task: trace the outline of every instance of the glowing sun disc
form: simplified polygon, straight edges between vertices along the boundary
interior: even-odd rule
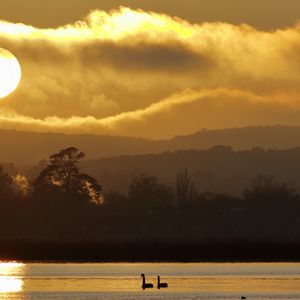
[[[0,98],[7,96],[13,92],[17,87],[18,86],[21,79],[21,68],[19,63],[17,59],[13,54],[6,50],[2,48],[0,48]]]

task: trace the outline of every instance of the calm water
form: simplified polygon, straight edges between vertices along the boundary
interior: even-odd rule
[[[167,263],[158,264],[138,263],[134,264],[130,263],[84,264],[32,264],[0,263],[0,299],[83,299],[89,300],[94,299],[239,299],[243,295],[250,299],[300,299],[300,264],[296,263],[287,264],[283,263],[238,263],[234,264],[228,263],[205,263],[179,264]],[[141,287],[140,273],[145,273],[147,281],[156,284],[156,275],[160,274],[163,282],[168,281],[169,289],[158,290],[155,288],[143,291]]]

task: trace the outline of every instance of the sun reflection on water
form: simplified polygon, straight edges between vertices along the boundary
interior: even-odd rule
[[[24,265],[23,263],[11,262],[0,262],[0,293],[12,293],[21,292],[23,287],[23,283],[22,276]]]

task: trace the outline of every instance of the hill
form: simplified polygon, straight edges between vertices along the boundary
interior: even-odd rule
[[[16,164],[33,164],[59,150],[70,146],[74,146],[85,152],[88,158],[97,158],[124,155],[159,153],[167,151],[172,151],[188,149],[207,149],[217,145],[228,145],[237,150],[249,149],[253,147],[260,147],[268,149],[273,148],[283,149],[292,148],[300,146],[300,127],[274,126],[268,126],[264,127],[252,127],[214,130],[209,131],[203,130],[194,134],[183,136],[178,136],[170,140],[160,140],[156,141],[141,138],[91,135],[87,134],[78,134],[70,135],[55,133],[36,133],[11,130],[0,130],[0,161],[7,162],[12,162]]]
[[[215,130],[203,130],[193,134],[176,137],[169,142],[173,150],[180,149],[205,149],[210,148],[216,145],[228,145],[237,150],[251,149],[253,147],[260,147],[268,149],[272,148],[287,149],[300,146],[300,127],[294,127],[275,125],[277,126],[260,126],[254,127],[234,128]]]
[[[84,162],[83,167],[84,171],[98,179],[103,185],[105,191],[113,190],[123,192],[127,192],[127,188],[133,176],[137,173],[145,173],[157,177],[165,183],[174,186],[177,173],[185,169],[193,176],[199,189],[204,191],[217,192],[235,195],[241,195],[245,187],[258,175],[269,175],[273,176],[278,180],[287,183],[293,188],[300,192],[300,170],[299,166],[300,158],[300,148],[296,148],[287,150],[265,150],[261,148],[256,148],[251,150],[233,151],[230,147],[218,146],[208,150],[190,150],[171,152],[167,152],[158,154],[123,156],[111,158],[104,158],[96,160],[91,160]]]

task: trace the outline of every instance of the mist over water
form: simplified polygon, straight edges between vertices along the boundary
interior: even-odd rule
[[[52,264],[29,264],[1,263],[0,268],[0,299],[7,299],[100,299],[207,299],[240,299],[241,296],[245,296],[249,299],[300,299],[300,263],[203,263],[191,263],[187,264],[177,263],[134,263],[60,264],[56,263]],[[142,291],[140,273],[146,273],[146,281],[154,284],[154,288]],[[168,282],[169,288],[158,290],[156,286],[156,277],[159,273],[163,282]]]

